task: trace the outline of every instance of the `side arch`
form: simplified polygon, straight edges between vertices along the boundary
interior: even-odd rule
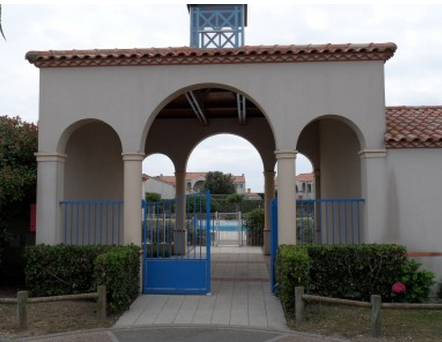
[[[314,173],[316,177],[316,198],[360,198],[362,195],[361,163],[359,153],[365,146],[365,141],[363,133],[355,124],[346,118],[336,115],[326,115],[316,118],[304,127],[298,139],[296,149],[301,153],[305,155],[311,160]]]
[[[72,125],[65,131],[59,143],[59,147],[67,156],[64,171],[64,200],[119,200],[123,199],[123,170],[122,149],[121,142],[116,132],[110,125],[98,120],[83,120]]]

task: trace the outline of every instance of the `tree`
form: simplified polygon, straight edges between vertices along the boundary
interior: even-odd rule
[[[0,229],[6,228],[12,217],[19,215],[29,215],[29,205],[35,201],[37,173],[37,164],[34,154],[37,150],[37,126],[31,123],[24,122],[18,117],[12,118],[5,116],[0,116]]]
[[[231,174],[224,174],[218,170],[213,172],[208,172],[205,179],[203,186],[203,190],[210,190],[212,194],[231,194],[235,192],[235,187],[233,182],[233,178]]]
[[[145,198],[146,202],[160,202],[161,200],[161,194],[153,192],[145,192]]]
[[[227,202],[230,203],[235,204],[236,208],[236,212],[239,212],[240,208],[239,206],[244,200],[245,196],[241,194],[235,193],[231,194],[229,194],[226,198]]]

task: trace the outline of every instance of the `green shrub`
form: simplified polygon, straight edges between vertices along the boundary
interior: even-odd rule
[[[2,229],[4,230],[0,230],[0,271],[2,267],[5,259],[5,253],[7,244],[9,241],[10,234],[5,230],[7,229]]]
[[[52,246],[46,245],[39,245],[26,248],[25,254],[26,264],[25,269],[26,283],[31,296],[51,296],[78,293],[84,293],[93,291],[93,282],[94,262],[97,256],[112,246],[90,246],[56,245]]]
[[[413,303],[421,303],[427,301],[431,292],[431,287],[435,284],[434,277],[434,273],[430,271],[426,270],[419,270],[421,264],[413,260],[407,260],[402,264],[401,269],[402,273],[400,278],[398,278],[406,287],[405,292],[397,295],[393,294],[392,295],[396,301],[402,302]]]
[[[437,293],[437,297],[441,299],[442,299],[442,281],[441,281],[438,287]]]
[[[261,208],[256,208],[258,209],[254,209],[246,214],[245,215],[244,223],[243,224],[247,231],[248,238],[247,241],[251,242],[250,245],[255,246],[259,246],[263,244],[263,239],[265,223],[265,210]]]
[[[311,291],[320,295],[341,298],[351,298],[369,301],[372,294],[379,294],[384,301],[392,301],[391,285],[398,280],[401,274],[401,265],[406,261],[406,251],[405,247],[396,245],[374,245],[307,245],[306,249],[312,261],[311,274]]]
[[[120,312],[128,309],[133,300],[139,293],[140,279],[139,280],[140,264],[140,248],[134,245],[128,246],[117,246],[98,256],[95,262],[94,273],[95,271],[96,284],[106,285],[108,300],[108,307],[111,312]]]
[[[98,285],[106,285],[108,294],[108,306],[111,312],[115,312],[125,310],[129,307],[132,300],[139,292],[139,286],[140,248],[133,245],[128,246],[93,245],[89,246],[59,245],[38,245],[27,248],[25,253],[26,261],[26,284],[31,297],[42,296],[52,296],[79,293],[87,293],[96,291]]]
[[[282,245],[278,247],[276,265],[277,292],[287,316],[292,316],[295,311],[294,291],[296,286],[303,286],[307,289],[309,288],[310,282],[311,261],[306,250],[305,246],[297,245]]]

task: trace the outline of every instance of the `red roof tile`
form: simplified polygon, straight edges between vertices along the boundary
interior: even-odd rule
[[[417,107],[405,106],[399,107],[386,107],[386,126],[385,143],[387,148],[442,148],[442,106],[421,106]]]
[[[314,173],[301,173],[297,175],[296,176],[296,180],[300,182],[314,182]]]
[[[189,47],[134,49],[114,49],[29,51],[26,55],[26,59],[31,63],[40,68],[53,67],[80,67],[154,65],[220,64],[243,63],[283,63],[325,61],[338,61],[387,60],[392,57],[397,48],[394,43],[372,43],[368,44],[329,44],[254,46],[245,46],[234,49],[198,49]]]
[[[207,172],[187,172],[186,175],[185,180],[189,180],[201,177],[206,177]],[[175,185],[176,180],[175,176],[159,175],[161,176],[157,176],[153,177],[164,182]],[[245,182],[245,175],[237,176],[232,175],[234,185],[235,184],[241,182]]]

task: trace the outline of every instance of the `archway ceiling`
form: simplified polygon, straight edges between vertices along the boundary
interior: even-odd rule
[[[156,119],[160,120],[197,118],[202,125],[209,125],[211,119],[228,118],[237,118],[240,124],[246,124],[248,118],[260,118],[264,116],[254,103],[243,96],[228,90],[216,88],[206,88],[202,89],[190,91],[177,97],[169,103],[161,110]]]

